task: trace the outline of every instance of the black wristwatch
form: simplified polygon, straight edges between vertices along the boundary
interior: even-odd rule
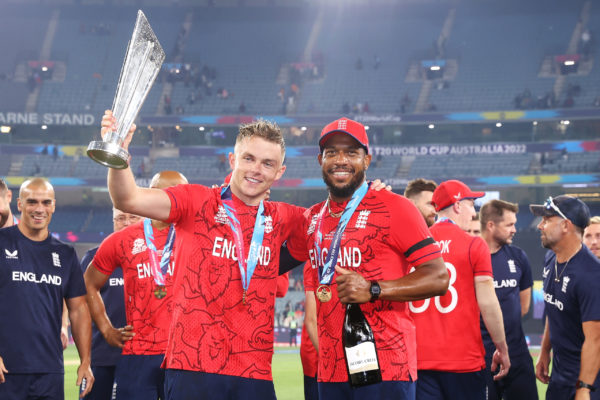
[[[580,389],[582,388],[589,389],[591,393],[592,392],[593,392],[597,389],[592,385],[588,384],[580,380],[579,379],[576,383],[576,389]]]
[[[372,302],[376,301],[379,297],[381,293],[381,288],[378,282],[376,281],[371,281],[370,291],[371,297],[370,302]]]

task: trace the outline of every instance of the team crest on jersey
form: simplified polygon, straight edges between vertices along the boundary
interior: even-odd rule
[[[371,211],[367,210],[361,210],[359,214],[356,221],[355,226],[355,228],[361,229],[365,229],[368,220],[369,214],[370,216]]]
[[[273,230],[272,217],[270,216],[265,216],[265,221],[264,219],[265,227],[264,233],[266,233],[267,234],[272,232]]]
[[[59,254],[55,252],[52,252],[52,257],[53,265],[56,267],[61,267],[61,264]]]
[[[18,259],[18,250],[16,250],[12,251],[12,252],[7,249],[5,249],[5,253],[6,259]]]
[[[307,235],[313,234],[316,228],[316,224],[318,219],[318,214],[314,214],[316,215],[313,215],[309,226],[307,231]]]
[[[224,207],[220,205],[217,213],[214,217],[215,222],[223,224],[227,224],[228,222],[228,217],[226,211]]]
[[[516,267],[515,263],[513,259],[509,259],[508,262],[509,271],[512,273],[516,273]]]
[[[569,284],[570,278],[568,276],[564,276],[562,280],[562,289],[561,289],[563,293],[566,293],[568,282]]]
[[[132,254],[133,255],[141,253],[147,250],[146,243],[145,245],[145,240],[141,238],[136,238],[133,243]]]

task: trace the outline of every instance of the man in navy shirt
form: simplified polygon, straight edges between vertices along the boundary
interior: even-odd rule
[[[544,280],[543,286],[546,315],[546,323],[538,362],[536,366],[536,375],[539,380],[549,384],[546,396],[547,400],[580,399],[600,399],[600,392],[596,389],[600,381],[597,376],[600,365],[600,293],[597,286],[600,279],[600,262],[582,242],[582,233],[589,223],[590,215],[588,207],[579,199],[564,195],[555,198],[549,197],[544,205],[529,205],[532,213],[543,218],[538,227],[541,232],[541,241],[543,246],[551,250],[546,255],[543,273]],[[552,350],[552,375],[549,376],[550,353]]]
[[[494,284],[496,293],[501,306],[511,365],[508,375],[501,379],[494,381],[490,368],[494,347],[490,337],[483,322],[481,326],[482,337],[486,351],[486,359],[488,396],[489,400],[500,399],[511,400],[515,399],[534,400],[538,398],[532,359],[529,352],[522,327],[521,318],[529,311],[531,296],[531,288],[533,284],[531,269],[527,256],[523,250],[511,244],[516,230],[515,226],[517,219],[518,205],[500,200],[492,200],[483,205],[480,212],[481,235],[488,245],[491,253]]]
[[[92,369],[95,379],[94,386],[84,400],[106,400],[111,398],[112,394],[115,370],[118,361],[121,355],[121,349],[108,344],[94,323],[92,333]],[[121,327],[126,325],[122,268],[116,268],[100,291],[101,296],[105,305],[107,316],[114,325]],[[142,218],[133,214],[129,214],[113,208],[113,231],[117,232],[132,224],[139,222]],[[86,252],[81,261],[81,266],[84,272],[90,264],[98,249],[98,245]]]
[[[90,366],[91,320],[85,299],[85,287],[82,274],[74,249],[52,237],[49,232],[48,226],[55,210],[55,200],[54,191],[50,183],[41,178],[35,178],[22,183],[17,203],[21,216],[20,224],[0,230],[0,398],[4,400],[15,400],[39,398],[54,400],[64,399],[64,373],[62,347],[60,335],[63,299],[66,300],[74,338],[81,360],[77,373],[77,386],[86,378],[87,386],[84,395],[92,387],[94,379]]]

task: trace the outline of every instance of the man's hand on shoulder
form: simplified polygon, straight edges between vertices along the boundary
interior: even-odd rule
[[[371,188],[376,191],[386,190],[388,191],[392,191],[392,187],[389,185],[387,185],[379,179],[375,179],[371,184]]]

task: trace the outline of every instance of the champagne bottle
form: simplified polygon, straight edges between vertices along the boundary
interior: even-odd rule
[[[381,382],[382,380],[373,332],[361,309],[359,304],[347,304],[342,337],[349,379],[349,383],[354,387],[362,386]]]

